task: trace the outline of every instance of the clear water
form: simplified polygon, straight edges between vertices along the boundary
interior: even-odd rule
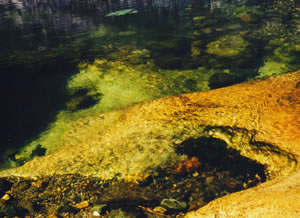
[[[139,0],[133,1],[88,0],[58,1],[0,0],[0,87],[1,107],[0,152],[4,152],[8,148],[17,148],[27,143],[47,128],[48,124],[53,121],[59,110],[76,111],[93,107],[98,104],[97,110],[106,111],[133,103],[165,96],[217,88],[249,80],[296,70],[300,68],[300,37],[299,4],[295,1],[268,0],[264,1],[246,0]],[[77,76],[79,72],[92,71],[88,66],[97,66],[99,71],[106,71],[105,78],[110,77],[116,83],[110,84],[106,80],[96,81],[94,85],[101,84],[101,88],[92,89],[83,83],[84,78]],[[129,8],[136,8],[139,13],[120,16],[106,17],[107,13]],[[139,69],[126,75],[114,74],[118,62],[126,73],[130,69]],[[105,60],[110,64],[97,65],[95,60]],[[158,92],[146,95],[148,88],[155,88]],[[117,87],[113,92],[110,87]],[[120,91],[124,93],[116,97]]]

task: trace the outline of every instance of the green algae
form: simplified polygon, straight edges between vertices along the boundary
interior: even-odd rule
[[[274,75],[277,75],[288,72],[289,70],[289,69],[285,63],[273,61],[266,61],[263,66],[259,68],[258,73],[259,71],[259,76],[258,74],[257,78],[262,78]]]
[[[213,54],[218,56],[227,57],[232,57],[239,56],[246,52],[249,45],[249,43],[243,39],[243,37],[239,35],[226,35],[224,36],[219,38],[215,41],[211,42],[207,45],[207,51],[209,54]]]
[[[294,71],[300,68],[299,57],[300,59],[300,45],[299,47],[300,39],[288,39],[282,38],[278,40],[270,40],[268,44],[264,49],[269,53],[264,58],[264,63],[258,70],[259,74],[256,78],[261,78],[273,75],[277,75],[285,73]]]
[[[147,101],[162,97],[197,91],[202,91],[209,90],[209,79],[215,72],[215,70],[202,67],[192,70],[165,70],[157,68],[151,59],[145,62],[145,58],[149,57],[149,53],[146,49],[140,50],[130,46],[121,47],[114,53],[109,56],[114,60],[103,59],[97,59],[91,63],[83,62],[78,65],[79,72],[71,77],[67,83],[66,88],[71,98],[66,104],[66,109],[59,112],[56,118],[56,121],[49,125],[48,129],[41,133],[39,137],[28,144],[15,155],[15,160],[17,164],[22,164],[32,159],[32,152],[39,146],[46,150],[46,155],[51,154],[62,146],[64,146],[61,140],[64,135],[78,122],[99,113],[115,110],[126,107],[139,102]],[[78,106],[87,99],[92,99],[94,103],[83,107]]]

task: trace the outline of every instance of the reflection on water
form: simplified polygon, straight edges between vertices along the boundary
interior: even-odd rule
[[[49,122],[54,120],[59,110],[65,110],[76,115],[90,110],[105,111],[129,105],[133,103],[165,96],[217,88],[252,79],[293,71],[299,69],[300,46],[300,5],[294,0],[268,0],[263,1],[247,0],[109,0],[89,0],[85,1],[75,0],[21,0],[0,0],[0,65],[1,81],[0,92],[2,104],[1,111],[1,152],[5,146],[18,147],[31,138],[35,137],[46,128]],[[108,13],[131,8],[138,10],[136,14],[107,17]],[[14,156],[16,151],[12,149],[6,156]]]
[[[104,19],[104,15],[111,11],[115,11],[126,8],[136,8],[142,11],[149,9],[157,8],[178,9],[184,7],[188,1],[168,1],[164,0],[154,1],[120,1],[102,0],[80,1],[79,0],[71,1],[66,0],[62,1],[25,1],[27,0],[21,1],[14,0],[15,1],[0,0],[1,12],[1,18],[9,20],[16,26],[20,28],[27,28],[23,25],[32,25],[37,24],[42,25],[45,29],[42,31],[54,31],[59,32],[61,31],[69,33],[80,31],[87,31],[100,24],[105,22]]]

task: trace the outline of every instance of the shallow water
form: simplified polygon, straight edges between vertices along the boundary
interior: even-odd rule
[[[299,17],[299,5],[292,1],[265,1],[241,0],[232,1],[220,0],[210,1],[206,0],[140,1],[112,1],[106,0],[94,1],[17,1],[0,0],[0,26],[1,120],[1,152],[7,151],[5,156],[14,155],[15,149],[29,142],[47,128],[48,124],[54,120],[59,111],[64,110],[74,113],[93,108],[97,111],[108,111],[138,102],[171,95],[222,87],[252,79],[293,71],[300,68],[299,58],[300,54],[299,41],[300,28]],[[134,7],[139,13],[120,16],[106,17],[107,13]],[[86,78],[92,75],[98,78],[86,82]]]
[[[91,211],[74,209],[74,202],[80,204],[86,199],[94,206],[105,204],[106,215],[116,213],[116,218],[126,211],[132,212],[137,217],[146,217],[160,206],[168,208],[166,215],[175,216],[203,206],[213,199],[254,186],[269,179],[266,166],[241,156],[239,152],[228,148],[227,142],[211,137],[191,138],[188,132],[182,133],[187,139],[178,144],[169,145],[175,150],[169,156],[168,149],[144,156],[143,146],[148,148],[152,146],[152,135],[150,146],[140,138],[136,138],[133,148],[138,161],[119,158],[125,156],[130,147],[124,142],[126,152],[122,152],[122,145],[113,153],[108,144],[99,146],[84,135],[90,120],[97,123],[95,130],[104,125],[104,116],[111,122],[119,117],[113,113],[100,114],[141,102],[178,94],[215,89],[250,80],[259,79],[300,69],[300,5],[291,0],[270,0],[266,1],[246,0],[142,0],[131,1],[89,0],[58,1],[32,0],[14,1],[0,0],[0,56],[1,90],[0,169],[20,166],[36,157],[51,154],[68,144],[68,136],[76,142],[70,144],[78,146],[76,137],[91,147],[101,147],[104,152],[99,156],[109,155],[109,169],[119,166],[150,164],[153,173],[138,183],[119,180],[129,170],[121,168],[111,174],[110,180],[101,181],[102,177],[94,178],[78,174],[44,177],[35,182],[25,178],[17,181],[1,181],[3,194],[13,186],[9,193],[18,200],[6,203],[8,208],[16,208],[15,215],[26,213],[43,215],[53,211],[81,215]],[[39,206],[30,211],[15,203],[25,198]],[[186,205],[174,210],[163,205],[163,201]],[[155,165],[155,158],[166,159],[167,163]],[[162,139],[157,136],[155,149],[161,147]],[[3,206],[0,214],[11,215]],[[135,174],[140,167],[129,167]],[[68,191],[61,195],[57,187]]]

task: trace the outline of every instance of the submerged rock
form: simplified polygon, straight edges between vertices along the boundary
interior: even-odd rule
[[[243,22],[252,24],[255,23],[259,22],[260,18],[261,19],[257,14],[251,13],[245,13],[241,15],[240,18]]]
[[[249,43],[243,39],[243,37],[239,35],[227,35],[221,37],[215,41],[211,42],[207,45],[207,51],[209,54],[213,54],[218,56],[227,57],[231,57],[238,56],[244,53],[249,45]]]

